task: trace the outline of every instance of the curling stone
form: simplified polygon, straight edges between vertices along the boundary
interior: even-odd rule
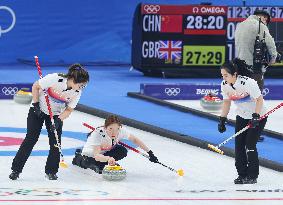
[[[122,166],[116,165],[112,166],[108,165],[106,166],[105,166],[102,172],[102,175],[104,179],[111,181],[116,181],[124,179],[126,176],[126,170],[121,167]]]
[[[203,108],[211,111],[215,111],[220,110],[222,106],[222,102],[223,102],[220,98],[212,94],[209,94],[207,95],[202,98],[201,97],[200,104]]]
[[[26,89],[22,89],[20,90],[15,94],[13,98],[16,103],[23,104],[30,104],[32,100],[32,95],[30,91],[29,93]]]

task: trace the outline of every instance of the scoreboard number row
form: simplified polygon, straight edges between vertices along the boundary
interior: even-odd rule
[[[228,10],[228,18],[246,18],[254,13],[255,10],[263,10],[268,12],[271,16],[271,18],[283,18],[283,7],[229,7]]]

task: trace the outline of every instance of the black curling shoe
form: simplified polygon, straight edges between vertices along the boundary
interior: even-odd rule
[[[9,176],[10,179],[13,180],[17,180],[19,177],[20,172],[16,171],[12,171],[12,172]]]
[[[46,174],[46,178],[49,180],[57,180],[58,178],[56,174],[48,173],[50,174]]]
[[[239,177],[234,180],[234,184],[243,184],[243,181],[245,178],[246,177],[238,176]]]
[[[256,184],[257,182],[257,178],[249,177],[245,177],[247,178],[243,179],[243,184]]]

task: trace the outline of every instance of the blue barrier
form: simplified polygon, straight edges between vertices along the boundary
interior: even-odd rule
[[[13,99],[13,97],[16,93],[18,91],[25,88],[26,89],[31,92],[32,84],[30,83],[7,83],[3,84],[0,84],[0,99]]]
[[[221,98],[222,98],[220,84],[155,84],[149,83],[151,84],[140,84],[140,93],[148,96],[153,97],[160,99],[167,100],[196,100],[201,98],[209,93],[211,93]],[[269,100],[279,100],[283,99],[283,85],[267,84],[263,90],[264,99]]]

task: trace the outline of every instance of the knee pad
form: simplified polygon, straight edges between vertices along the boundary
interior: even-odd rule
[[[252,149],[254,148],[247,149],[249,148],[246,148],[247,157],[248,161],[249,161],[256,158],[258,154],[257,151],[257,149],[256,148]]]
[[[85,168],[86,170],[86,163],[87,165],[85,158],[85,157],[80,154],[78,154],[76,153],[75,157],[73,159],[72,164],[78,166],[82,168]]]
[[[249,153],[257,152],[257,150],[256,146],[250,145],[251,146],[246,146],[246,151],[247,155]]]
[[[85,169],[89,168],[89,164],[90,164],[87,156],[82,156],[82,158],[80,162],[80,167]]]
[[[128,150],[124,147],[123,148],[122,146],[121,153],[125,158],[127,155]]]
[[[246,151],[247,153],[252,152],[256,151],[253,149],[248,149],[247,147]]]

